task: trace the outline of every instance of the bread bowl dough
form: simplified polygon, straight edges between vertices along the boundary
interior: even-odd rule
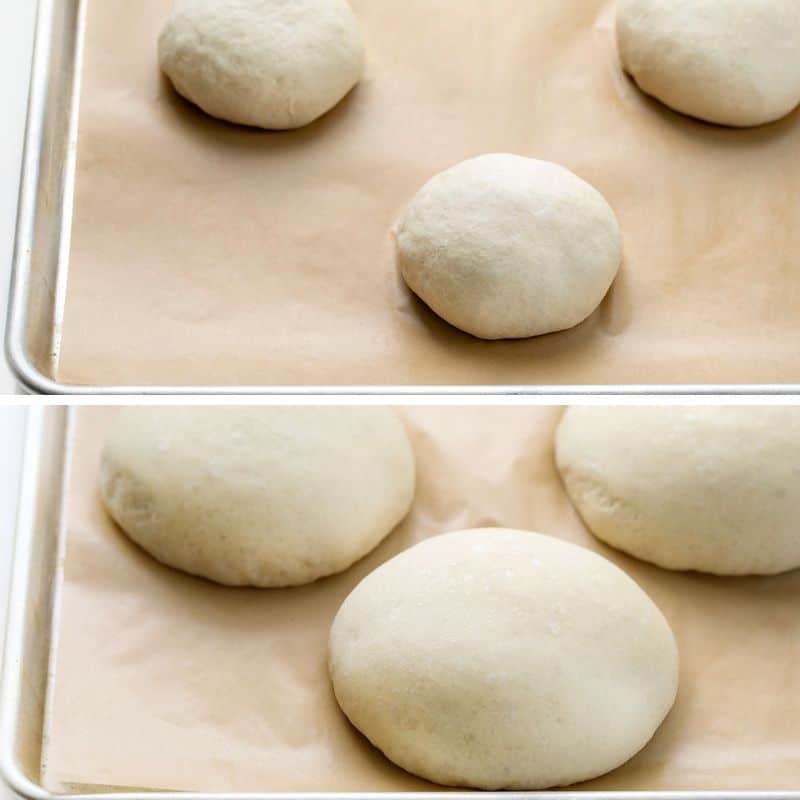
[[[159,38],[159,59],[162,68],[180,94],[214,117],[237,123],[269,129],[293,129],[309,124],[334,107],[360,80],[364,67],[364,47],[358,23],[346,0],[178,0]]]
[[[388,561],[366,577],[343,602],[330,632],[329,668],[337,701],[352,723],[393,761],[411,773],[445,785],[486,789],[536,790],[570,784],[614,770],[645,746],[674,703],[678,680],[678,651],[667,621],[646,594],[617,567],[589,550],[540,534],[502,529],[482,529],[447,534],[428,539]]]
[[[622,65],[642,89],[677,111],[714,123],[732,126],[755,126],[776,120],[790,113],[800,102],[800,6],[796,0],[620,0],[617,13],[617,38]]]
[[[567,410],[556,434],[556,459],[567,490],[589,529],[601,540],[634,556],[669,569],[699,571],[723,575],[774,574],[800,567],[800,407],[706,407],[578,407]]]
[[[420,190],[397,225],[395,230],[399,269],[407,284],[432,310],[455,327],[484,339],[509,339],[530,337],[570,328],[585,320],[600,304],[616,276],[621,260],[621,237],[615,215],[600,193],[568,170],[555,164],[508,154],[489,154],[463,162],[433,178]]]
[[[125,409],[115,418],[107,437],[101,464],[101,493],[109,513],[134,541],[166,565],[225,584],[270,587],[300,585],[345,569],[375,547],[407,514],[414,492],[414,460],[406,432],[394,412],[382,407],[138,407]]]

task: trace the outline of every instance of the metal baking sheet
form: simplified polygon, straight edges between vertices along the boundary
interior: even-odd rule
[[[674,385],[577,386],[383,386],[255,386],[167,385],[145,386],[89,385],[66,384],[56,380],[69,260],[78,119],[82,45],[88,0],[39,0],[38,14],[15,253],[6,338],[7,357],[23,390],[36,393],[73,394],[168,394],[316,393],[471,394],[647,394],[716,393],[739,394],[766,393],[779,394],[800,392],[800,385],[730,385],[726,386]]]
[[[39,778],[44,713],[54,625],[53,610],[58,604],[54,594],[63,538],[65,510],[65,488],[69,468],[71,429],[74,412],[62,407],[37,407],[30,410],[12,577],[12,588],[3,675],[0,685],[0,773],[18,797],[34,800],[54,800],[58,797],[135,800],[144,792],[119,792],[101,789],[88,793],[80,790],[54,795],[44,790]],[[534,797],[568,800],[747,800],[800,800],[800,791],[610,792],[568,791],[522,793],[444,792],[457,800],[486,796],[495,800]],[[157,800],[361,800],[435,800],[443,793],[249,793],[147,792]]]

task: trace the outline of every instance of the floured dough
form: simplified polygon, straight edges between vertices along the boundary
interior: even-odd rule
[[[615,214],[598,191],[559,165],[508,154],[490,154],[463,162],[431,179],[419,192],[396,227],[398,266],[408,286],[436,313],[457,328],[484,339],[524,338],[571,328],[586,319],[600,304],[613,282],[621,262],[621,237]]]
[[[570,496],[590,530],[601,540],[634,556],[669,569],[699,571],[723,575],[774,574],[800,567],[800,407],[708,407],[584,407],[568,409],[558,429],[556,440],[557,463]]]
[[[645,746],[674,703],[678,680],[678,652],[667,621],[646,594],[623,571],[589,550],[540,534],[502,529],[483,529],[447,534],[429,539],[396,556],[366,577],[343,602],[330,631],[329,666],[336,698],[351,722],[396,764],[417,775],[445,785],[489,789],[535,790],[575,783],[614,770]]]
[[[307,125],[334,107],[360,80],[364,67],[364,47],[358,23],[346,0],[178,0],[159,38],[159,57],[161,66],[179,93],[211,115],[232,122],[269,129],[292,129]]]
[[[141,407],[124,409],[115,419],[107,436],[101,467],[101,494],[110,514],[134,541],[165,564],[224,584],[269,587],[300,585],[345,569],[375,547],[407,514],[414,494],[414,460],[406,432],[394,412],[383,408],[260,407]]]
[[[800,4],[795,0],[620,0],[617,16],[617,39],[623,66],[643,90],[677,111],[711,122],[731,126],[755,126],[776,120],[790,113],[800,102]]]

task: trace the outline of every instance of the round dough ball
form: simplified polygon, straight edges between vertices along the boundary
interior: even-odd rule
[[[507,154],[491,154],[468,160],[434,177],[418,193],[395,229],[399,268],[408,286],[435,312],[452,325],[479,338],[494,340],[532,337],[573,327],[586,319],[602,301],[617,274],[621,260],[621,237],[615,214],[599,192],[560,165]]]
[[[723,575],[774,574],[800,567],[800,408],[784,407],[579,407],[566,411],[556,435],[556,459],[567,490],[587,526],[599,539],[638,558],[673,570],[693,570]]]
[[[534,790],[567,785],[603,774],[625,763],[647,743],[674,703],[678,680],[678,652],[667,621],[649,598],[622,570],[590,551],[541,534],[501,529],[482,529],[437,536],[405,551],[368,575],[343,602],[330,632],[329,666],[336,698],[350,721],[394,762],[410,772],[440,784],[491,790]]]
[[[228,585],[270,587],[301,585],[343,570],[372,550],[404,518],[412,502],[415,478],[413,455],[404,427],[392,411],[380,408],[261,407],[141,407],[124,409],[113,422],[102,454],[101,493],[110,515],[135,542],[164,564]]]
[[[161,67],[180,94],[214,117],[236,123],[270,129],[295,129],[311,123],[339,103],[361,78],[364,67],[364,47],[358,23],[346,0],[178,0],[159,38],[159,56]]]
[[[643,90],[677,111],[714,123],[731,126],[754,126],[774,121],[790,113],[800,102],[800,6],[796,0],[620,0],[617,14],[617,40],[623,67]]]

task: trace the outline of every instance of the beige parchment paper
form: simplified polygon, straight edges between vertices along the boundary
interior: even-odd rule
[[[82,408],[78,411],[68,495],[68,526],[53,686],[50,696],[44,757],[44,782],[52,790],[71,784],[215,791],[396,791],[436,788],[397,769],[351,727],[335,705],[326,672],[326,641],[330,623],[341,601],[364,575],[411,543],[439,533],[475,526],[509,526],[541,531],[588,547],[610,558],[633,576],[668,616],[681,651],[681,682],[677,704],[650,744],[625,767],[579,788],[608,790],[797,789],[800,782],[800,572],[769,578],[721,578],[664,571],[603,547],[587,533],[565,494],[553,465],[552,438],[561,410],[554,408],[418,408],[401,410],[412,438],[418,466],[417,495],[410,515],[376,551],[343,574],[301,588],[286,590],[229,589],[165,568],[129,542],[104,513],[95,484],[103,433],[114,410]]]
[[[264,132],[220,123],[178,98],[158,71],[155,41],[173,0],[88,0],[73,237],[58,379],[76,384],[357,385],[511,385],[673,383],[788,383],[800,381],[800,203],[800,115],[763,128],[732,131],[676,115],[640,93],[618,66],[613,33],[614,0],[351,0],[363,27],[369,54],[365,80],[340,106],[309,128],[289,133]],[[625,237],[625,261],[620,276],[600,309],[576,330],[525,341],[486,343],[452,329],[412,296],[397,275],[390,228],[412,196],[432,175],[463,159],[500,150],[560,162],[602,190],[618,214]]]

